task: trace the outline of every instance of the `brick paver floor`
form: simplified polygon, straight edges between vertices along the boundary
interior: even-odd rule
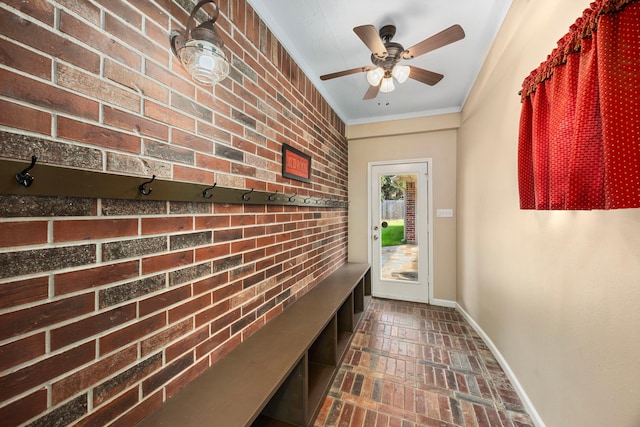
[[[423,304],[377,299],[373,299],[367,310],[314,425],[318,427],[338,426],[343,427],[408,427],[425,426],[530,427],[534,426],[506,375],[480,337],[456,310]]]

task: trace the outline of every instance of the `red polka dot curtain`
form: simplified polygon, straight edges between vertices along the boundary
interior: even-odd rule
[[[518,154],[520,209],[563,210],[640,208],[640,0],[600,0],[593,3],[575,23],[544,62],[523,81]]]

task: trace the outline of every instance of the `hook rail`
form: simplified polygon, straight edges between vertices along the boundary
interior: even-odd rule
[[[111,199],[140,200],[142,195],[145,200],[187,202],[293,206],[312,208],[344,208],[348,206],[348,201],[338,201],[335,196],[319,193],[317,195],[307,194],[300,195],[296,192],[290,196],[281,190],[262,191],[250,189],[223,187],[214,182],[212,186],[206,186],[201,183],[185,182],[159,178],[155,175],[149,178],[108,173],[100,171],[84,170],[37,162],[37,180],[29,173],[36,165],[37,157],[33,156],[30,163],[25,161],[0,159],[0,194]]]

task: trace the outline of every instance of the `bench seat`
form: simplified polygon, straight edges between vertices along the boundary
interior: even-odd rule
[[[368,264],[346,263],[212,366],[140,423],[140,426],[202,427],[207,426],[235,427],[248,426],[307,426],[312,424],[322,404],[361,317],[370,299],[371,289],[370,269]]]

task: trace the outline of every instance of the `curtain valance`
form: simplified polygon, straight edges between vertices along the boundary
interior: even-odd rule
[[[600,0],[593,3],[558,42],[558,46],[538,68],[525,78],[522,87],[522,107],[520,121],[518,160],[520,203],[521,209],[607,209],[640,207],[640,0]]]

